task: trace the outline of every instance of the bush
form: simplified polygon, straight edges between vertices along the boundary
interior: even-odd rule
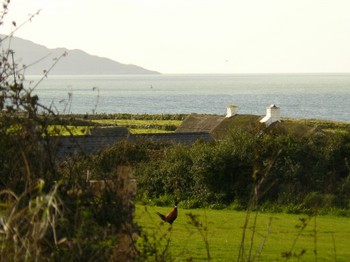
[[[28,261],[54,261],[69,260],[103,261],[119,259],[123,261],[131,260],[136,253],[132,237],[133,233],[137,232],[137,227],[132,221],[134,209],[132,198],[135,193],[131,182],[132,170],[128,167],[120,167],[127,162],[139,161],[143,157],[142,151],[135,147],[120,147],[103,152],[96,157],[88,156],[64,161],[56,158],[56,139],[51,140],[48,126],[54,120],[63,124],[58,114],[40,104],[39,97],[33,94],[33,90],[25,88],[23,72],[14,62],[15,51],[4,48],[4,40],[12,38],[12,33],[1,40],[0,65],[1,72],[0,83],[0,198],[0,237],[1,260]],[[10,1],[2,1],[4,9],[0,18],[0,26],[4,23]],[[89,175],[99,180],[91,181]]]
[[[274,203],[273,205],[265,204],[263,209],[281,210],[286,208],[290,212],[306,212],[314,204],[318,204],[322,207],[334,206],[341,209],[348,206],[348,181],[349,171],[347,158],[350,153],[350,135],[345,133],[337,134],[316,134],[305,136],[298,136],[285,133],[280,134],[245,132],[233,130],[227,139],[211,143],[198,142],[190,146],[178,145],[162,149],[158,155],[136,166],[136,174],[139,184],[139,197],[154,198],[159,198],[164,195],[171,195],[180,199],[187,206],[198,206],[219,205],[228,206],[233,202],[237,202],[246,207],[251,196],[252,188],[259,184],[259,204]],[[316,192],[323,200],[316,203],[311,201],[312,192]]]

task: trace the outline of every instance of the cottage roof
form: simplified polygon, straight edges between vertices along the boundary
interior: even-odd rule
[[[226,118],[210,133],[212,134],[214,138],[219,139],[225,137],[229,131],[231,131],[234,129],[246,130],[251,130],[256,128],[260,125],[259,120],[262,116],[254,115],[244,114],[241,114]]]
[[[129,130],[125,127],[95,127],[90,130],[90,134],[94,136],[102,136],[119,137],[127,137],[129,134]]]
[[[192,144],[198,140],[200,140],[204,142],[209,142],[214,140],[212,136],[208,133],[204,132],[194,132],[196,133],[190,132],[192,133],[175,133],[153,134],[142,134],[132,135],[129,137],[129,141],[131,140],[148,139],[153,141],[162,142],[168,142],[180,144]]]
[[[214,138],[219,139],[226,135],[228,131],[236,127],[245,129],[254,127],[259,125],[259,120],[260,116],[254,115],[248,115],[244,114],[240,115],[237,114],[233,116],[229,117],[218,115],[211,115],[191,114],[185,119],[181,125],[177,128],[176,133],[187,133],[191,132],[200,133],[210,133]]]
[[[279,134],[289,134],[298,137],[305,137],[310,136],[316,134],[322,134],[324,133],[322,129],[318,127],[313,127],[303,123],[300,123],[296,121],[290,119],[280,122],[275,122],[270,125],[266,130],[266,132],[270,133]]]
[[[203,132],[207,133],[211,133],[225,118],[224,116],[216,115],[197,114],[193,113],[194,114],[189,115],[176,130],[175,133],[201,133]]]

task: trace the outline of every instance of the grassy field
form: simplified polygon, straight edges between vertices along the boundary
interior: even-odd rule
[[[50,125],[48,129],[50,135],[55,136],[63,136],[76,135],[74,136],[86,135],[89,127],[85,126],[77,126],[69,125],[65,126],[59,125]]]
[[[268,214],[264,213],[258,215],[256,227],[253,231],[252,226],[255,214],[251,214],[250,221],[246,231],[245,250],[247,256],[252,249],[251,258],[255,256],[255,261],[286,261],[281,253],[290,251],[295,254],[300,254],[304,249],[305,251],[300,260],[292,256],[289,261],[346,261],[350,261],[350,250],[349,246],[350,236],[350,219],[344,217],[318,216],[311,219],[304,215],[276,214]],[[208,210],[202,209],[182,210],[180,206],[178,218],[173,225],[163,224],[155,212],[167,213],[171,208],[143,206],[137,206],[136,213],[136,221],[147,232],[156,239],[170,239],[169,249],[173,258],[177,261],[203,261],[208,259],[207,250],[209,250],[212,261],[236,261],[242,237],[246,213],[228,210]],[[195,226],[189,223],[188,213],[198,215],[198,220],[203,224]],[[252,233],[254,232],[253,248],[250,248]],[[263,242],[266,242],[261,252],[257,251]],[[207,239],[209,248],[206,248],[205,239]],[[306,219],[305,223],[300,222],[302,218]],[[302,231],[302,225],[306,225]],[[316,248],[316,256],[314,251]]]
[[[171,133],[181,124],[182,120],[130,120],[124,119],[120,120],[108,119],[101,119],[97,120],[93,120],[90,122],[104,126],[118,126],[127,127],[132,134],[137,134],[160,133]],[[93,126],[69,125],[65,126],[59,125],[52,125],[48,127],[51,135],[58,135],[67,136],[72,134],[77,136],[81,135],[85,135],[89,132],[86,131]]]
[[[141,120],[137,119],[133,120],[129,119],[102,119],[98,120],[92,120],[92,122],[97,123],[103,125],[111,125],[122,126],[127,127],[132,134],[137,134],[158,133],[170,133],[174,132],[177,127],[181,124],[182,120]]]
[[[123,126],[135,126],[133,125],[140,126],[155,125],[162,126],[166,126],[173,125],[177,126],[181,124],[182,120],[136,120],[120,119],[122,120],[114,119],[102,119],[98,120],[92,120],[92,122],[102,124],[114,125]]]
[[[118,126],[127,127],[131,133],[136,134],[159,133],[171,133],[175,131],[177,127],[181,124],[183,120],[179,120],[174,114],[173,117],[178,120],[170,119],[159,119],[159,116],[155,115],[133,116],[128,114],[124,114],[129,118],[125,119],[112,118],[109,116],[99,116],[99,118],[95,119],[86,120],[82,118],[77,118],[74,124],[69,124],[69,128],[74,135],[82,135],[86,134],[87,127],[99,125],[104,126]],[[322,130],[330,132],[349,132],[350,128],[350,123],[323,120],[303,119],[295,119],[285,118],[284,121],[288,123],[295,123],[304,124],[313,127],[320,127]],[[55,135],[69,135],[65,128],[53,124],[50,128],[52,133]]]
[[[284,121],[292,123],[297,123],[306,125],[314,127],[318,127],[320,128],[324,131],[333,133],[338,132],[342,133],[350,131],[350,123],[348,122],[342,122],[327,120],[307,119],[299,119],[285,118]]]

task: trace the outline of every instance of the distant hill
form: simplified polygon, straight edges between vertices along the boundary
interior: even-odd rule
[[[70,50],[63,48],[50,49],[44,46],[17,37],[13,37],[10,39],[6,39],[2,44],[2,48],[9,48],[15,51],[15,58],[16,62],[20,67],[23,65],[27,66],[25,73],[28,75],[39,75],[43,74],[44,70],[48,70],[52,65],[55,59],[65,53],[66,51],[68,55],[60,60],[50,72],[53,75],[87,75],[94,74],[98,75],[127,74],[159,74],[159,72],[148,70],[136,65],[127,64],[123,64],[107,58],[91,55],[81,50]],[[1,39],[3,39],[4,35],[0,35]]]

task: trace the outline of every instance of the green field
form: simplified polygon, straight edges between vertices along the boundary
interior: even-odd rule
[[[349,246],[350,236],[350,219],[345,217],[319,216],[309,219],[306,215],[272,214],[263,213],[258,215],[256,229],[252,231],[252,223],[255,214],[251,214],[250,223],[246,231],[245,252],[247,256],[252,249],[251,258],[255,257],[254,261],[284,261],[288,259],[282,257],[282,253],[289,251],[297,255],[306,250],[299,260],[295,257],[291,257],[288,261],[350,261],[350,250]],[[172,257],[175,261],[203,261],[208,259],[207,250],[210,252],[211,261],[237,261],[238,251],[241,243],[246,213],[229,210],[182,209],[179,206],[179,216],[172,226],[161,223],[155,212],[167,213],[171,207],[137,206],[136,215],[136,221],[150,236],[154,237],[164,244],[166,239],[170,239],[169,249]],[[198,219],[202,224],[202,228],[188,223],[188,213],[198,215]],[[300,218],[306,218],[307,224],[304,230],[300,230],[301,223]],[[210,249],[207,249],[204,240],[206,233]],[[264,241],[266,241],[261,252],[256,252]],[[251,238],[254,231],[253,248],[250,248]],[[292,250],[294,241],[297,242]],[[315,246],[317,256],[314,254]],[[207,231],[202,230],[206,227]]]
[[[86,120],[79,116],[71,123],[67,125],[71,131],[73,135],[85,135],[86,133],[87,127],[98,126],[116,126],[127,127],[132,134],[162,133],[173,133],[179,125],[183,122],[178,115],[169,115],[167,119],[163,119],[158,115],[137,115],[125,114],[121,116],[97,115],[95,119]],[[295,119],[285,118],[284,121],[288,123],[295,123],[304,124],[313,127],[320,127],[322,130],[330,132],[348,132],[350,128],[350,124],[348,123],[324,120],[300,119]],[[59,125],[50,125],[50,130],[53,135],[71,135],[66,129]],[[186,118],[183,114],[182,118]],[[69,115],[64,118],[65,120]]]
[[[110,125],[127,127],[132,134],[137,134],[158,133],[170,133],[174,132],[177,127],[181,124],[182,120],[150,120],[130,119],[101,119],[97,120],[92,120],[92,122],[102,125]]]
[[[85,126],[81,126],[67,125],[66,126],[60,125],[52,125],[48,127],[48,131],[50,135],[55,136],[68,136],[72,135],[77,136],[86,135],[88,132],[89,127]]]
[[[49,130],[50,134],[55,136],[58,135],[66,136],[73,135],[85,135],[88,133],[88,129],[97,125],[104,126],[114,126],[127,127],[132,134],[137,134],[160,133],[171,133],[183,122],[180,120],[141,120],[137,119],[133,120],[127,119],[119,119],[121,120],[113,119],[99,119],[90,121],[94,124],[89,126],[89,122],[86,122],[86,125],[75,124],[65,125],[67,126],[59,125],[50,125]]]
[[[138,120],[120,119],[122,120],[116,119],[101,119],[99,120],[92,120],[92,122],[102,124],[114,125],[123,126],[128,126],[133,125],[140,126],[155,125],[162,126],[173,125],[178,126],[183,121],[179,120]]]
[[[153,133],[151,134],[168,133],[173,133],[176,128],[180,125],[182,121],[178,120],[124,120],[102,119],[100,120],[93,120],[92,122],[95,124],[99,124],[103,126],[120,126],[127,127],[132,134],[146,134]],[[55,136],[59,135],[63,136],[67,136],[72,135],[79,136],[88,134],[88,129],[94,126],[67,125],[66,126],[60,125],[49,125],[49,131],[51,135]]]

